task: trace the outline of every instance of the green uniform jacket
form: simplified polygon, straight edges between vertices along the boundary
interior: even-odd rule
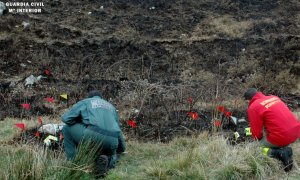
[[[112,132],[117,132],[119,133],[118,140],[119,141],[118,150],[119,153],[125,151],[125,143],[119,124],[119,117],[115,107],[111,104],[98,96],[93,96],[95,97],[85,99],[80,101],[73,106],[70,111],[69,111],[62,116],[62,121],[67,124],[70,125],[80,122],[88,126],[89,125],[93,125],[105,130]]]

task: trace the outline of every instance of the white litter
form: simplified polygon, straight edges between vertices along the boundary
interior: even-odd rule
[[[54,136],[50,135],[45,139],[44,140],[44,145],[48,146],[47,147],[51,146],[51,140],[54,141],[58,141],[58,138]]]
[[[38,82],[36,81],[38,81],[36,77],[32,75],[31,75],[25,79],[25,86],[29,85],[33,85],[34,84]]]
[[[238,122],[247,122],[245,118],[240,118],[242,119],[238,119]]]
[[[19,65],[22,67],[26,67],[26,64],[22,63]]]
[[[37,81],[41,81],[39,80],[44,79],[48,78],[41,75],[40,75],[37,77]]]
[[[44,124],[46,125],[42,125],[38,130],[40,132],[47,133],[53,135],[57,135],[57,133],[61,131],[64,125],[62,124]]]
[[[235,132],[234,134],[236,141],[240,136],[238,132]]]
[[[236,126],[237,124],[237,118],[233,116],[231,116],[231,119]]]
[[[24,29],[28,28],[30,25],[30,23],[28,22],[23,21],[22,24]]]

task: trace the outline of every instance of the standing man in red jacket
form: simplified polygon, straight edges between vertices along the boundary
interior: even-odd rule
[[[292,149],[288,145],[296,141],[300,136],[300,123],[294,115],[280,98],[276,96],[265,96],[262,92],[258,92],[255,88],[249,88],[244,95],[245,100],[249,101],[248,111],[247,109],[249,119],[252,136],[255,139],[259,140],[264,147],[264,154],[274,158],[278,159],[283,162],[284,168],[285,171],[289,171],[293,168]]]

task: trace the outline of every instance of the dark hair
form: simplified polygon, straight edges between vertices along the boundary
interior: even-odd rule
[[[257,92],[258,91],[254,88],[249,88],[244,94],[245,101],[246,100],[251,100],[253,97]]]
[[[101,97],[101,93],[97,90],[93,90],[88,93],[88,98],[93,98],[91,97],[97,96]]]

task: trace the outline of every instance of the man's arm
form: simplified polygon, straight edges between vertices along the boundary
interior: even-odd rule
[[[76,123],[78,119],[79,117],[80,119],[81,113],[81,112],[85,107],[84,103],[81,101],[77,103],[72,107],[72,108],[61,117],[61,120],[65,123],[71,125]]]
[[[248,116],[250,123],[250,125],[252,136],[255,140],[256,139],[261,140],[263,136],[263,117],[261,117],[257,111],[252,109],[249,109],[248,112]]]

